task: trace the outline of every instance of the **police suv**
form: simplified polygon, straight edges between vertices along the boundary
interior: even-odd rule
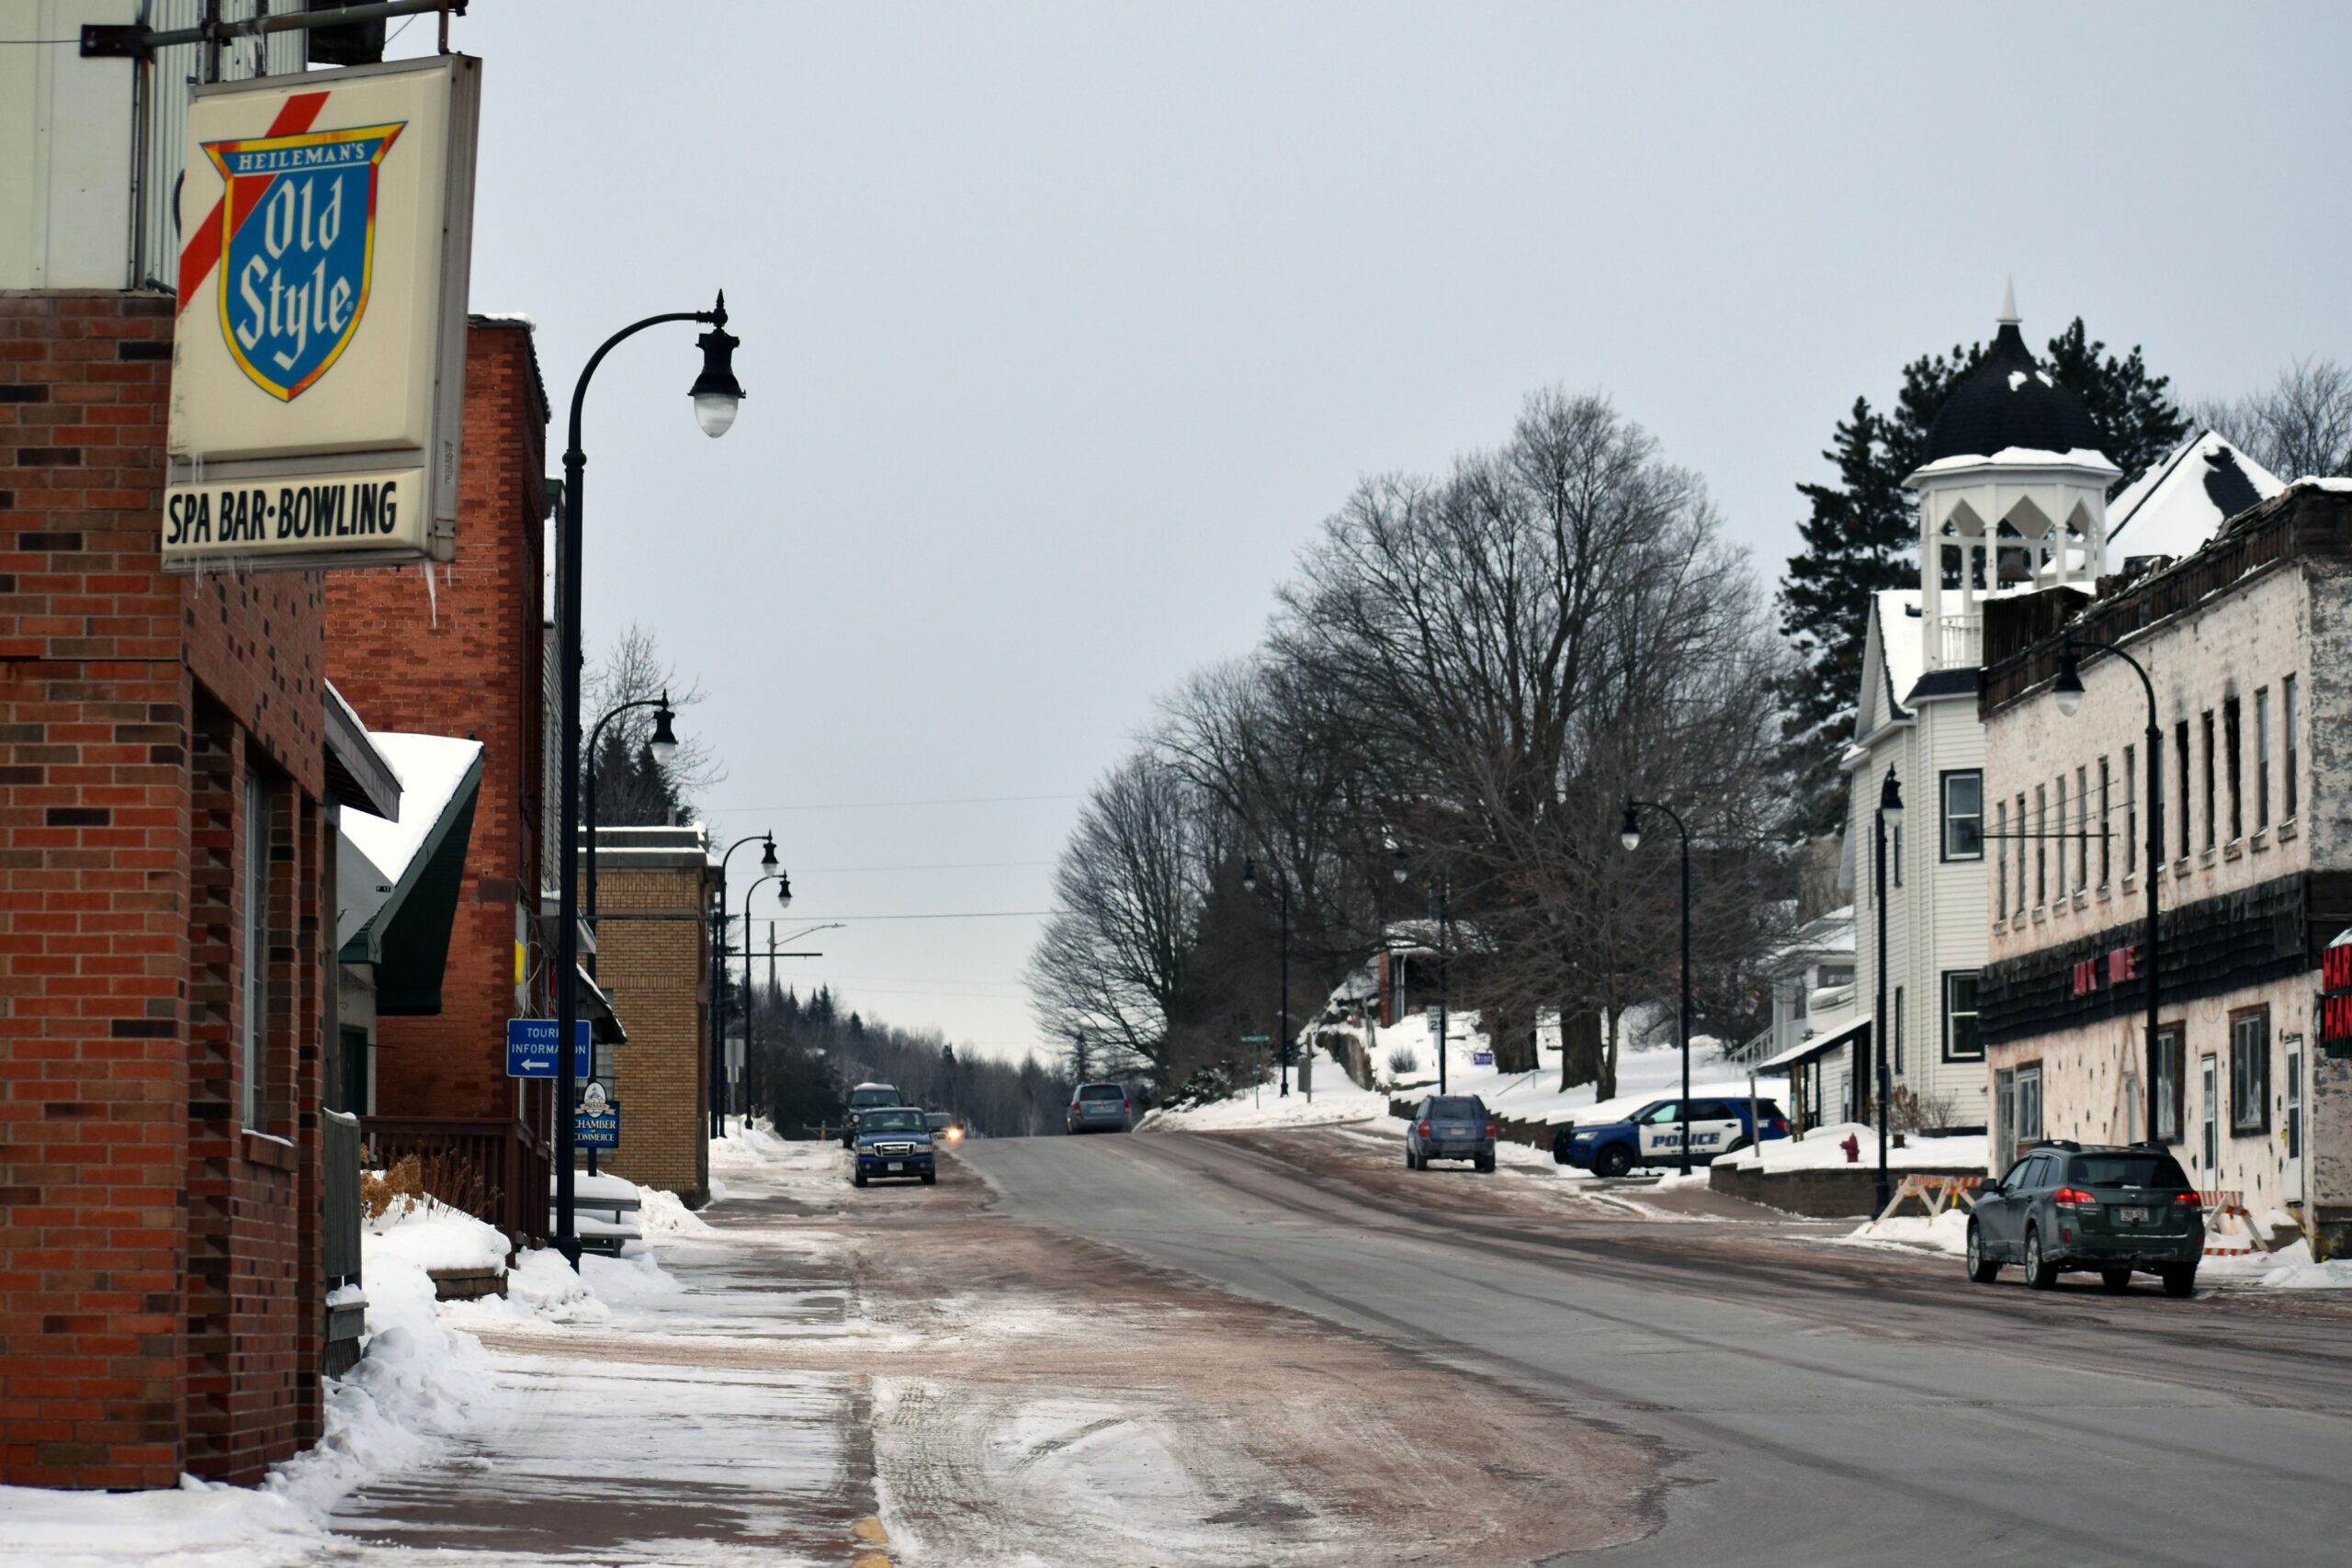
[[[1571,1124],[1555,1134],[1554,1155],[1557,1163],[1586,1168],[1604,1177],[1620,1177],[1634,1168],[1678,1165],[1681,1162],[1684,1101],[1666,1099],[1645,1106],[1624,1121],[1589,1126]],[[1780,1107],[1769,1099],[1693,1099],[1689,1103],[1688,1122],[1692,1163],[1708,1163],[1720,1155],[1736,1152],[1758,1141],[1789,1137],[1789,1125]]]

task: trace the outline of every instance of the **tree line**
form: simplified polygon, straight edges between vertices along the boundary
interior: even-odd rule
[[[1073,1077],[1128,1077],[1167,1090],[1238,1081],[1253,1066],[1241,1036],[1269,1032],[1282,1008],[1280,908],[1287,892],[1292,1021],[1312,1021],[1338,981],[1387,945],[1436,942],[1457,958],[1453,1007],[1478,1011],[1505,1070],[1532,1070],[1539,1018],[1563,1026],[1562,1079],[1614,1094],[1618,1037],[1629,1010],[1674,999],[1681,905],[1673,825],[1646,812],[1638,852],[1618,842],[1627,795],[1672,807],[1692,840],[1693,1029],[1739,1040],[1761,1027],[1768,1000],[1747,980],[1751,963],[1793,919],[1794,852],[1811,836],[1842,829],[1845,779],[1837,760],[1850,738],[1869,593],[1917,583],[1916,502],[1905,489],[1937,407],[1986,352],[1979,343],[1915,359],[1885,412],[1858,397],[1823,455],[1835,478],[1798,485],[1810,513],[1772,604],[1694,474],[1600,393],[1535,393],[1504,442],[1437,475],[1385,474],[1364,480],[1324,524],[1278,592],[1266,636],[1245,656],[1199,671],[1164,697],[1139,743],[1092,786],[1053,874],[1057,908],[1027,964],[1035,1012]],[[2216,429],[2281,477],[2352,472],[2352,377],[2330,361],[2300,361],[2260,393],[2180,408],[2137,347],[2113,354],[2077,320],[2046,345],[2054,376],[2082,397],[2127,483],[2198,426]]]
[[[763,979],[756,983],[745,1066],[748,1102],[770,1116],[776,1131],[786,1137],[811,1137],[841,1127],[848,1089],[863,1080],[890,1083],[912,1104],[954,1113],[972,1131],[984,1136],[1028,1136],[1060,1129],[1069,1084],[1031,1057],[1017,1065],[956,1049],[940,1032],[901,1030],[845,1008],[828,987],[820,987],[804,998],[793,988],[774,987]]]

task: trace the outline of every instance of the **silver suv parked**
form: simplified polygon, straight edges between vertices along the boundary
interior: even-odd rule
[[[1475,1096],[1432,1096],[1423,1099],[1408,1125],[1405,1160],[1408,1168],[1426,1169],[1431,1158],[1469,1159],[1480,1172],[1492,1172],[1496,1167],[1496,1124],[1480,1099]]]

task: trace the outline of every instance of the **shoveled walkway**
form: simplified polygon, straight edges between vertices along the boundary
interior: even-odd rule
[[[849,1371],[794,1367],[793,1340],[853,1333],[853,1294],[839,1256],[814,1247],[808,1233],[775,1230],[775,1222],[804,1211],[788,1200],[748,1194],[705,1211],[718,1237],[665,1240],[661,1261],[685,1289],[618,1303],[610,1322],[579,1333],[528,1325],[481,1332],[497,1371],[490,1420],[447,1457],[362,1489],[343,1503],[333,1522],[346,1542],[330,1562],[373,1564],[423,1558],[446,1565],[544,1563],[679,1564],[879,1564],[865,1379]]]

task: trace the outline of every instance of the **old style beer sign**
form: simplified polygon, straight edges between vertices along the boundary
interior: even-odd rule
[[[177,570],[288,569],[450,558],[454,538],[480,62],[465,56],[444,57],[198,88],[187,122],[167,486],[162,535],[165,565]]]

